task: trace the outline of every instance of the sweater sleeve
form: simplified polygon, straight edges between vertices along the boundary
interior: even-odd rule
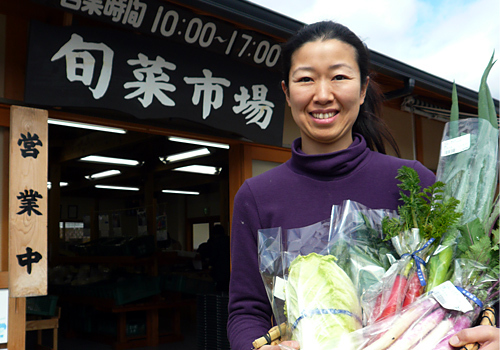
[[[232,266],[229,292],[228,321],[228,337],[232,350],[251,350],[253,341],[267,333],[271,326],[272,311],[259,270],[258,263],[257,232],[261,227],[257,207],[250,188],[247,183],[244,183],[235,197],[234,204],[231,237],[231,260]]]

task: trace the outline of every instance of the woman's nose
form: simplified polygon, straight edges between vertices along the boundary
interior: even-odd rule
[[[314,98],[315,102],[322,104],[329,103],[333,101],[334,100],[334,96],[332,88],[329,82],[323,81],[318,81],[317,85]]]

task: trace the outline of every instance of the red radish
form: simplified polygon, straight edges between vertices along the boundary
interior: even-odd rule
[[[372,312],[372,316],[370,318],[371,320],[373,316],[378,318],[379,315],[381,311],[382,304],[382,300],[384,297],[384,290],[382,290],[378,295]]]
[[[423,293],[424,289],[423,285],[422,287],[417,271],[416,273],[415,271],[409,283],[407,292],[404,299],[403,306],[404,307],[412,303]]]
[[[376,321],[380,320],[393,315],[400,310],[405,292],[407,285],[407,278],[399,273],[396,277],[393,285],[391,291],[389,299],[387,302],[383,311]]]

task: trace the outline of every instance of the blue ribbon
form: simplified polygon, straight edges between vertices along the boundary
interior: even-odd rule
[[[422,270],[421,265],[425,266],[426,264],[424,260],[416,254],[418,253],[426,248],[436,240],[433,237],[426,242],[422,248],[410,254],[406,253],[401,256],[401,258],[403,258],[407,256],[411,256],[416,262],[417,268],[417,273],[421,286],[426,286],[426,283],[423,271]]]
[[[483,307],[483,304],[480,299],[479,299],[474,295],[468,291],[458,286],[455,286],[459,291],[474,302],[481,308]]]
[[[361,324],[363,323],[362,322],[357,315],[355,315],[349,311],[340,309],[315,309],[307,311],[303,311],[299,317],[297,318],[292,326],[292,332],[294,331],[298,324],[300,320],[306,317],[315,316],[313,315],[332,314],[344,314],[354,318]]]

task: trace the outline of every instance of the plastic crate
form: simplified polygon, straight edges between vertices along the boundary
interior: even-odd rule
[[[142,299],[151,296],[156,295],[160,293],[159,281],[159,277],[144,277],[138,280],[132,280],[117,284],[117,288],[115,294],[115,302],[119,305]]]
[[[161,278],[161,290],[164,291],[171,291],[178,292],[183,290],[185,283],[185,277],[181,275],[173,274],[171,275],[163,275]]]
[[[26,313],[28,314],[44,316],[55,316],[57,311],[57,306],[58,296],[48,295],[47,296],[27,297],[26,302]]]
[[[200,294],[207,294],[214,293],[216,289],[215,283],[212,281],[201,279],[191,278],[187,277],[182,287],[181,292],[188,294],[191,294],[195,295]]]
[[[91,294],[103,298],[113,299],[116,305],[121,305],[159,294],[160,292],[160,283],[158,277],[149,277],[132,278],[122,281],[102,284],[94,286]]]

